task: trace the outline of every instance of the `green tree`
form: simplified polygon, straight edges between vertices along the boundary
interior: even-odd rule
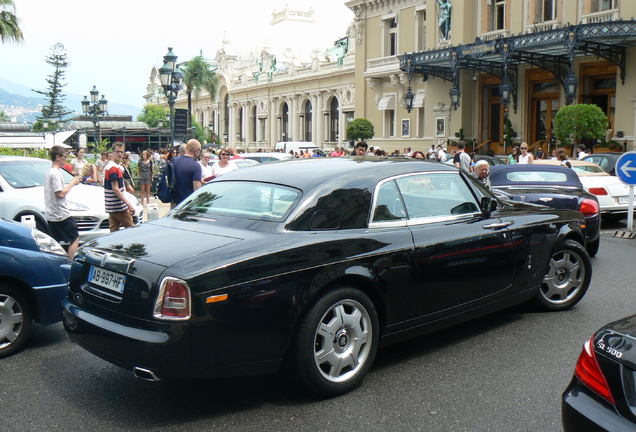
[[[346,132],[346,139],[349,140],[364,140],[373,138],[374,134],[374,128],[372,123],[368,120],[364,118],[357,118],[352,121],[348,126]]]
[[[557,139],[563,144],[569,147],[578,144],[580,139],[601,139],[605,136],[608,125],[608,120],[606,115],[598,106],[591,104],[575,104],[562,107],[556,114],[554,128]]]
[[[0,0],[0,39],[3,43],[11,41],[17,42],[21,42],[24,40],[22,31],[19,26],[21,22],[15,14],[15,5],[13,0]]]
[[[39,121],[41,126],[41,121],[45,120],[49,121],[49,126],[46,130],[56,130],[57,124],[64,121],[66,116],[72,113],[72,111],[68,111],[63,102],[66,96],[62,93],[62,89],[67,85],[63,82],[66,68],[71,66],[67,59],[65,46],[60,43],[56,43],[50,48],[50,53],[45,60],[47,64],[53,66],[54,70],[52,74],[47,76],[48,90],[43,91],[39,90],[31,90],[45,97],[49,102],[41,108],[41,116],[35,117]],[[50,122],[54,118],[58,123]]]
[[[201,54],[193,58],[185,65],[181,67],[185,70],[182,82],[185,87],[188,99],[188,110],[192,114],[192,97],[197,100],[203,90],[208,92],[213,101],[216,96],[218,85],[218,80],[215,72],[211,70],[210,66]],[[191,122],[188,126],[188,130],[191,130]]]
[[[164,120],[168,110],[160,106],[152,104],[146,104],[143,109],[141,113],[137,117],[137,121],[144,122],[150,127],[158,127],[158,120]]]
[[[10,120],[10,118],[4,111],[0,110],[0,122],[9,122]]]

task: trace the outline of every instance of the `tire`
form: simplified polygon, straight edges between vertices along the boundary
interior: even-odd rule
[[[0,285],[0,358],[6,357],[15,353],[24,345],[30,334],[32,326],[32,311],[31,306],[26,296],[21,292],[11,287],[4,285]]]
[[[591,281],[592,269],[591,260],[585,248],[575,241],[567,240],[555,247],[551,255],[548,269],[538,293],[537,302],[540,308],[547,311],[558,311],[570,309],[580,301],[585,294]]]
[[[296,370],[305,386],[315,393],[330,397],[346,393],[358,385],[369,370],[376,354],[379,340],[379,323],[376,310],[371,300],[362,292],[353,288],[342,287],[327,293],[312,305],[299,327],[293,356]]]
[[[600,245],[600,235],[595,241],[587,242],[586,245],[586,249],[590,257],[593,257],[597,255]]]

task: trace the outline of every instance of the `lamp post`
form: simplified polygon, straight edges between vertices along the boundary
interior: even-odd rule
[[[101,99],[99,97],[99,92],[94,85],[93,88],[90,92],[90,100],[88,100],[87,96],[84,96],[84,100],[81,102],[82,108],[84,114],[92,116],[91,120],[94,125],[94,143],[96,146],[98,141],[97,134],[97,129],[100,116],[107,114],[107,101],[103,95]]]
[[[159,70],[161,82],[165,94],[168,100],[170,116],[170,142],[173,147],[174,145],[174,105],[179,92],[183,88],[180,84],[182,74],[176,70],[176,64],[178,57],[173,52],[170,46],[168,53],[163,57],[164,63],[162,67]]]
[[[223,134],[225,144],[227,147],[227,143],[228,135],[227,131],[224,131]]]
[[[563,83],[565,88],[566,104],[567,106],[573,103],[575,98],[576,98],[578,86],[578,79],[574,75],[574,74],[571,68],[569,72]]]
[[[84,100],[81,101],[83,113],[92,117],[91,120],[94,125],[94,145],[98,146],[98,139],[97,130],[100,117],[102,117],[107,114],[108,106],[108,102],[103,94],[100,100],[99,96],[99,92],[94,85],[93,88],[90,92],[90,102],[86,96],[84,96]]]
[[[162,130],[164,121],[161,119],[159,119],[157,123],[159,132],[159,143],[158,150],[161,150],[162,146]]]

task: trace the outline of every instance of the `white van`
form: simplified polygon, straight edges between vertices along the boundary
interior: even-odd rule
[[[275,146],[275,150],[282,150],[286,153],[289,153],[290,150],[299,154],[300,150],[313,152],[316,149],[321,156],[327,156],[327,154],[313,143],[311,142],[295,142],[291,141],[289,142],[277,142]]]

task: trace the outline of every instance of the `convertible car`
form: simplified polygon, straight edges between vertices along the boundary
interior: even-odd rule
[[[586,248],[590,256],[595,256],[599,250],[600,242],[600,209],[598,199],[595,195],[585,190],[575,171],[568,167],[536,164],[514,164],[497,166],[490,169],[490,179],[494,190],[502,197],[513,200],[559,208],[577,210],[581,212],[585,217]]]
[[[313,391],[326,396],[344,393],[359,383],[371,366],[378,347],[427,333],[526,301],[534,301],[541,309],[552,311],[568,309],[581,300],[589,286],[592,272],[591,261],[585,249],[584,218],[579,212],[501,201],[456,167],[405,158],[355,157],[351,158],[313,158],[269,164],[233,171],[203,186],[161,219],[91,241],[79,249],[72,266],[69,295],[63,302],[63,323],[71,339],[97,356],[132,371],[137,377],[150,380],[184,377],[211,377],[274,372],[283,368]]]

